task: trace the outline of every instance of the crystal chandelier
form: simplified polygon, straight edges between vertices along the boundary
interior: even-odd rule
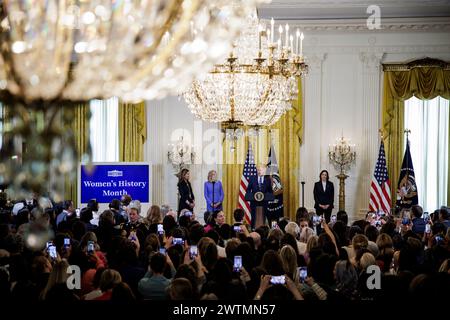
[[[50,0],[46,1],[24,0],[0,1],[0,102],[9,106],[13,125],[3,133],[3,140],[0,163],[0,184],[6,184],[11,191],[33,191],[39,193],[47,192],[50,170],[55,181],[60,181],[63,175],[75,172],[75,166],[78,162],[73,133],[60,125],[61,107],[87,102],[91,99],[104,99],[115,96],[129,102],[135,102],[141,99],[161,98],[169,94],[177,94],[192,82],[192,76],[207,70],[230,50],[230,42],[242,28],[243,21],[256,5],[267,0],[144,0]],[[50,190],[56,192],[62,189],[60,185]],[[66,116],[70,122],[70,112]]]
[[[292,100],[296,98],[298,92],[297,77],[302,76],[307,70],[303,55],[303,34],[297,29],[294,37],[289,30],[289,25],[279,25],[277,42],[275,42],[275,24],[273,18],[268,29],[259,22],[255,12],[250,18],[247,26],[236,40],[232,51],[224,63],[216,65],[205,77],[195,80],[190,88],[183,95],[192,113],[205,121],[222,123],[226,139],[237,140],[243,135],[242,126],[268,126],[273,124],[287,111],[291,109]]]

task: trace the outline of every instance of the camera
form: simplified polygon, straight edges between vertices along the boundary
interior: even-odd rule
[[[166,249],[163,247],[159,249],[159,253],[163,254],[164,256],[166,253]]]
[[[189,249],[189,255],[191,259],[193,259],[198,256],[198,249],[196,245],[192,245]]]
[[[272,221],[271,225],[272,229],[274,229],[278,228],[278,225],[276,221]]]
[[[66,248],[70,246],[71,244],[70,238],[64,238],[64,247]]]
[[[87,248],[87,253],[89,254],[93,254],[95,250],[94,246],[94,242],[92,241],[88,241]]]
[[[313,218],[313,224],[314,224],[316,225],[321,223],[322,221],[322,217],[320,216],[314,215]]]
[[[336,223],[337,219],[336,215],[332,215],[331,218],[331,220],[330,220],[332,224]]]
[[[242,230],[240,226],[234,226],[233,228],[234,232],[238,233],[242,232]]]
[[[305,281],[307,277],[307,268],[305,267],[300,267],[298,268],[299,278],[302,283],[305,282]]]
[[[283,275],[281,276],[272,276],[270,282],[272,284],[279,284],[284,285],[285,283],[285,276]]]
[[[180,244],[178,245],[183,245],[184,243],[183,239],[181,238],[173,238],[172,244],[175,245]]]
[[[425,226],[425,233],[429,233],[427,234],[431,233],[431,225],[427,223]]]
[[[158,224],[157,226],[157,230],[158,234],[163,235],[161,234],[165,234],[164,233],[163,225],[162,224]]]
[[[426,224],[427,223],[430,221],[430,216],[429,212],[424,212],[423,214],[423,218]]]
[[[53,245],[53,242],[52,241],[48,241],[46,244],[46,249],[47,251],[49,247]]]
[[[53,244],[51,245],[47,248],[48,253],[52,260],[56,260],[57,259],[57,255],[56,246],[54,246]]]
[[[242,268],[242,256],[235,256],[234,259],[233,271],[236,272],[240,272]]]
[[[410,223],[410,219],[407,217],[403,217],[402,220],[402,224],[405,225],[409,225]]]

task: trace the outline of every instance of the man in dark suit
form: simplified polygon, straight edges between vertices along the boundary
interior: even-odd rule
[[[316,182],[314,186],[314,195],[316,214],[319,215],[324,215],[327,224],[329,223],[332,210],[334,207],[334,187],[333,183],[329,181],[329,176],[328,171],[322,170],[320,174],[320,181]]]
[[[254,194],[257,192],[261,192],[265,194],[268,193],[273,193],[272,186],[272,182],[270,176],[266,175],[266,165],[259,165],[257,168],[257,176],[251,176],[247,190],[247,192]],[[263,217],[266,218],[267,201],[263,201],[259,203],[255,201],[251,201],[251,228],[254,229],[256,225],[256,214],[257,206],[262,208],[263,212]]]

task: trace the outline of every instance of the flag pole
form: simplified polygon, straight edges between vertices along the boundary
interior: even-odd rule
[[[407,148],[409,148],[409,136],[411,132],[411,130],[406,128],[404,131],[404,132],[406,135]],[[409,158],[407,158],[407,168],[409,168]],[[409,171],[407,173],[409,176]]]
[[[381,139],[384,143],[384,138],[383,129],[380,128],[378,131]]]

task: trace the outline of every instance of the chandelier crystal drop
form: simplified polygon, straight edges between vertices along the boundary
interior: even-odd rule
[[[216,65],[206,76],[196,79],[183,96],[193,114],[205,121],[222,123],[224,129],[230,128],[235,129],[241,125],[257,126],[268,126],[273,124],[287,111],[291,109],[292,102],[297,96],[298,91],[297,78],[303,75],[307,70],[302,51],[303,34],[297,30],[295,42],[294,36],[289,33],[289,26],[279,26],[278,42],[274,41],[274,20],[270,21],[271,29],[267,29],[259,22],[255,12],[249,18],[249,23],[234,43],[234,48],[224,63]],[[236,136],[229,133],[225,137],[236,140]]]

